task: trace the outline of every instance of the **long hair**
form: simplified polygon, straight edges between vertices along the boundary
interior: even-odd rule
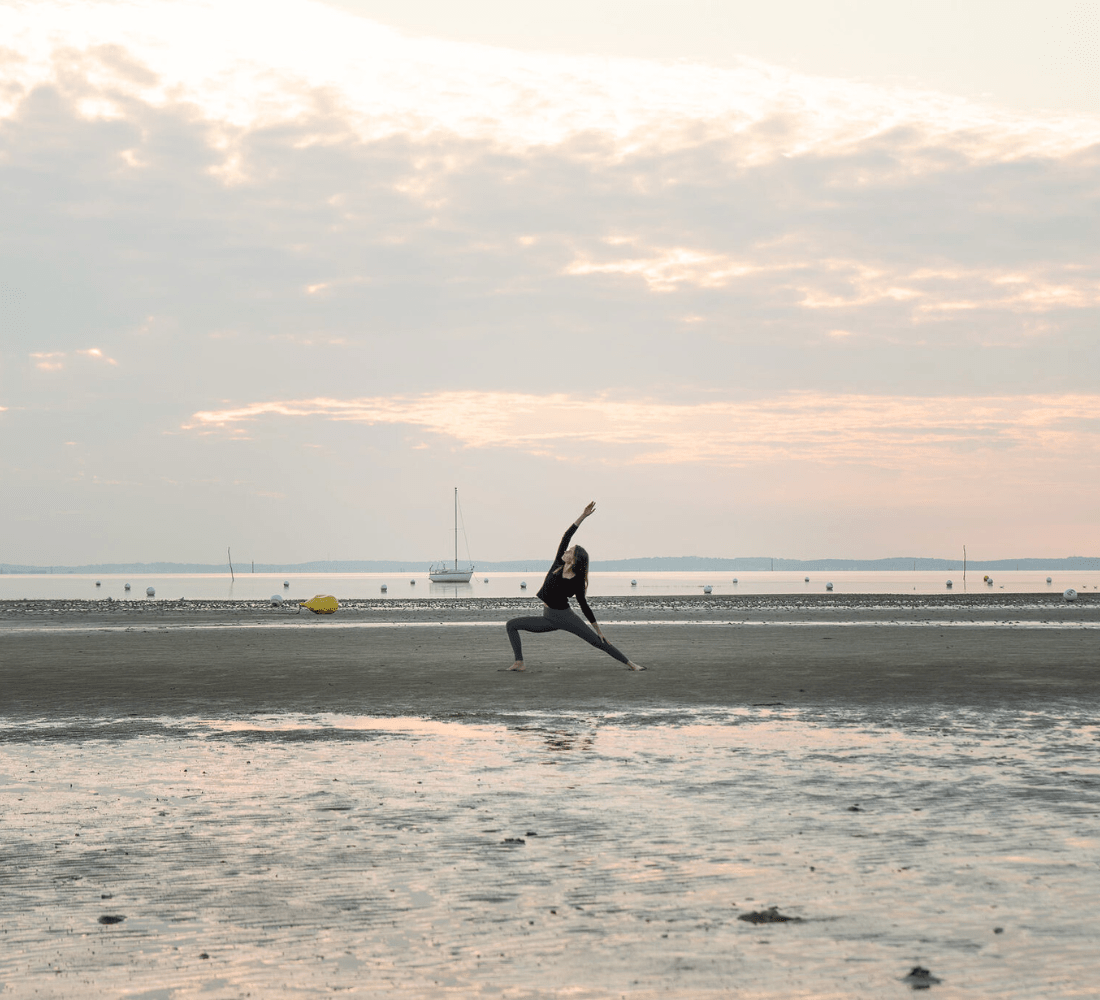
[[[579,545],[575,545],[574,566],[574,575],[583,575],[585,592],[587,591],[588,583],[589,559],[589,555],[586,549]]]

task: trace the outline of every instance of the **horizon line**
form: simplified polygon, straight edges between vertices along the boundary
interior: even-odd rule
[[[668,572],[724,569],[748,572],[783,570],[843,569],[918,570],[963,570],[963,559],[920,556],[896,556],[869,558],[829,557],[805,559],[774,556],[713,557],[712,556],[641,556],[619,559],[591,560],[592,572],[664,570]],[[144,562],[108,562],[38,565],[0,562],[0,575],[33,575],[142,572],[179,573],[230,573],[229,562],[209,563],[168,560]],[[232,570],[245,575],[259,573],[425,572],[440,560],[410,559],[316,559],[297,562],[234,563]],[[1100,569],[1100,556],[1024,556],[989,559],[967,559],[964,566],[975,569]],[[550,563],[544,555],[537,558],[475,561],[460,561],[464,567],[497,572],[531,572]]]

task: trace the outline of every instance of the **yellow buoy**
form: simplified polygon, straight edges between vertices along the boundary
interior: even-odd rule
[[[332,614],[336,612],[339,606],[336,598],[330,595],[317,595],[305,602],[301,602],[299,606],[307,609],[317,614]]]

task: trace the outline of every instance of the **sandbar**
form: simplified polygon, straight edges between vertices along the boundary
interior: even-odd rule
[[[0,713],[10,718],[69,716],[234,715],[253,712],[335,712],[366,715],[492,715],[545,710],[642,710],[653,707],[867,705],[1015,706],[1062,701],[1096,704],[1100,699],[1100,604],[972,601],[886,605],[822,602],[798,607],[729,602],[593,602],[611,641],[649,669],[633,675],[607,656],[564,633],[526,637],[526,674],[507,673],[512,658],[502,623],[517,612],[496,602],[429,602],[413,607],[350,607],[330,617],[296,616],[251,605],[128,606],[56,607],[50,602],[5,602],[0,611]]]

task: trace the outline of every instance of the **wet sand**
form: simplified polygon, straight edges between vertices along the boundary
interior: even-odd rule
[[[328,618],[255,607],[114,605],[90,602],[76,610],[8,603],[0,618],[0,713],[13,718],[58,715],[210,715],[284,711],[387,715],[494,714],[531,710],[692,706],[934,704],[987,707],[1065,699],[1095,703],[1100,697],[1100,605],[962,603],[892,607],[820,603],[807,607],[618,601],[597,609],[609,639],[648,670],[635,675],[568,634],[524,635],[526,674],[504,672],[513,659],[502,625],[517,609],[476,602],[456,608],[451,601],[410,608],[348,609]]]
[[[256,606],[0,607],[0,995],[18,997],[128,996],[141,998],[503,996],[533,1000],[682,997],[827,998],[908,996],[914,966],[931,970],[933,997],[1020,1000],[1097,995],[1100,919],[1100,766],[1096,764],[1100,608],[1023,602],[878,603],[625,603],[597,609],[611,639],[651,668],[636,675],[567,635],[529,637],[527,674],[508,674],[509,650],[500,621],[520,610],[502,605],[348,609],[332,619],[293,617]],[[756,924],[742,918],[774,908],[796,921]]]

